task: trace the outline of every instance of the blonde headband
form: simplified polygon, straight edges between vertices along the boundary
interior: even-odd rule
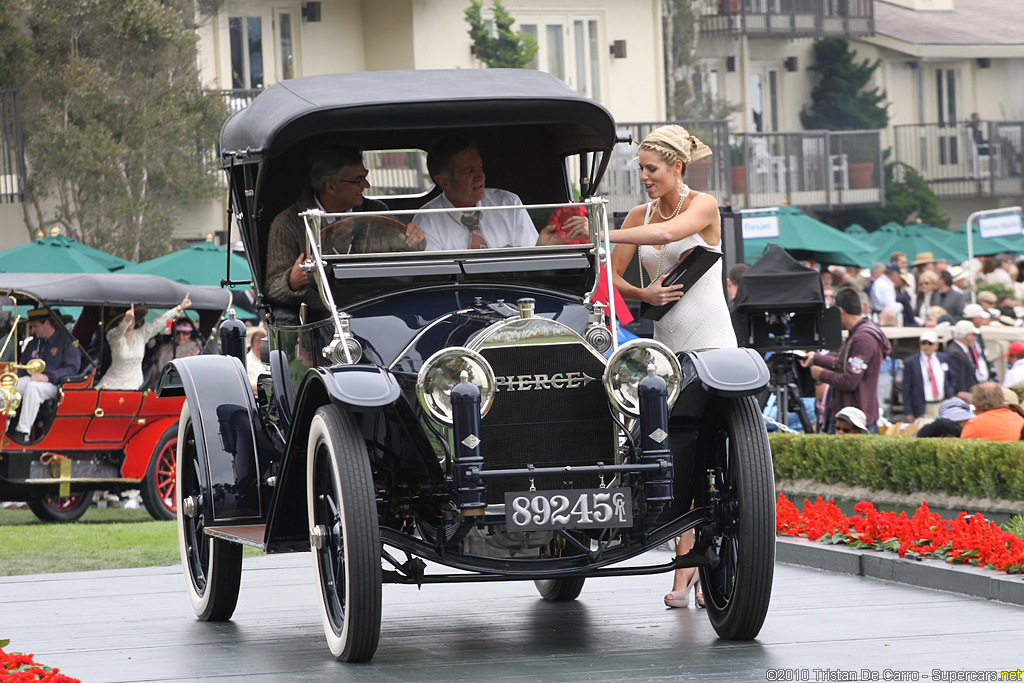
[[[671,163],[678,159],[685,165],[701,160],[713,154],[711,149],[694,136],[688,134],[686,130],[680,126],[664,126],[657,129],[647,136],[641,144],[639,148],[655,151]]]

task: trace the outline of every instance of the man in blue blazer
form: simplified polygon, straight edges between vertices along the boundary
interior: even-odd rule
[[[938,351],[938,338],[934,331],[927,329],[920,334],[920,351],[906,358],[904,364],[902,391],[904,413],[909,421],[924,416],[933,418],[937,417],[940,404],[944,399],[954,396],[957,384],[954,374],[946,354]]]

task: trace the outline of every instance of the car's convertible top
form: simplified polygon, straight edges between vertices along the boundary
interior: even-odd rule
[[[551,131],[550,141],[558,152],[611,149],[617,141],[613,118],[603,106],[575,92],[561,81],[543,72],[513,69],[485,70],[436,70],[371,72],[327,75],[284,81],[271,86],[247,107],[233,115],[224,125],[221,136],[222,159],[226,168],[238,162],[238,156],[261,155],[270,158],[292,147],[296,142],[322,134],[353,133],[366,149],[378,145],[375,135],[383,131],[387,138],[379,142],[393,148],[401,146],[427,148],[440,131],[503,125],[536,125]]]
[[[231,295],[228,291],[218,287],[182,284],[160,276],[143,274],[0,273],[0,290],[13,290],[27,293],[52,305],[82,306],[93,305],[127,306],[133,303],[158,308],[170,308],[176,306],[188,292],[194,308],[199,309],[224,310],[229,304]]]

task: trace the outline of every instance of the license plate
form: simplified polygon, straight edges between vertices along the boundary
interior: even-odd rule
[[[595,528],[628,527],[632,525],[632,509],[631,490],[627,488],[585,489],[513,492],[505,493],[506,523],[508,530],[525,531]]]

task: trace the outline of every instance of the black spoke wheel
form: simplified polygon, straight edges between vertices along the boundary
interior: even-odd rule
[[[228,621],[236,606],[240,587],[242,563],[242,546],[205,534],[208,510],[204,485],[208,479],[205,468],[196,448],[196,436],[187,401],[183,406],[177,431],[176,482],[177,527],[181,562],[190,603],[197,617],[204,621]]]
[[[713,626],[720,637],[731,640],[747,640],[755,638],[763,624],[769,605],[775,561],[775,514],[772,458],[763,422],[753,397],[720,399],[709,403],[700,434],[708,472],[701,472],[705,479],[704,504],[710,506],[719,534],[710,539],[700,539],[701,544],[710,542],[718,553],[720,561],[716,568],[700,567],[700,578],[708,614]]]
[[[143,502],[147,511],[157,521],[175,520],[177,510],[175,486],[177,474],[176,459],[178,432],[178,425],[171,425],[157,444],[151,457],[143,484]]]
[[[332,404],[319,408],[310,424],[307,454],[307,505],[314,570],[318,584],[318,596],[324,631],[331,651],[338,659],[348,662],[368,661],[374,656],[379,640],[381,613],[382,553],[373,480],[365,443],[349,415]]]
[[[39,520],[46,523],[65,523],[77,521],[84,515],[92,503],[95,491],[89,490],[82,492],[74,493],[66,497],[52,496],[45,496],[28,500],[27,505]]]

